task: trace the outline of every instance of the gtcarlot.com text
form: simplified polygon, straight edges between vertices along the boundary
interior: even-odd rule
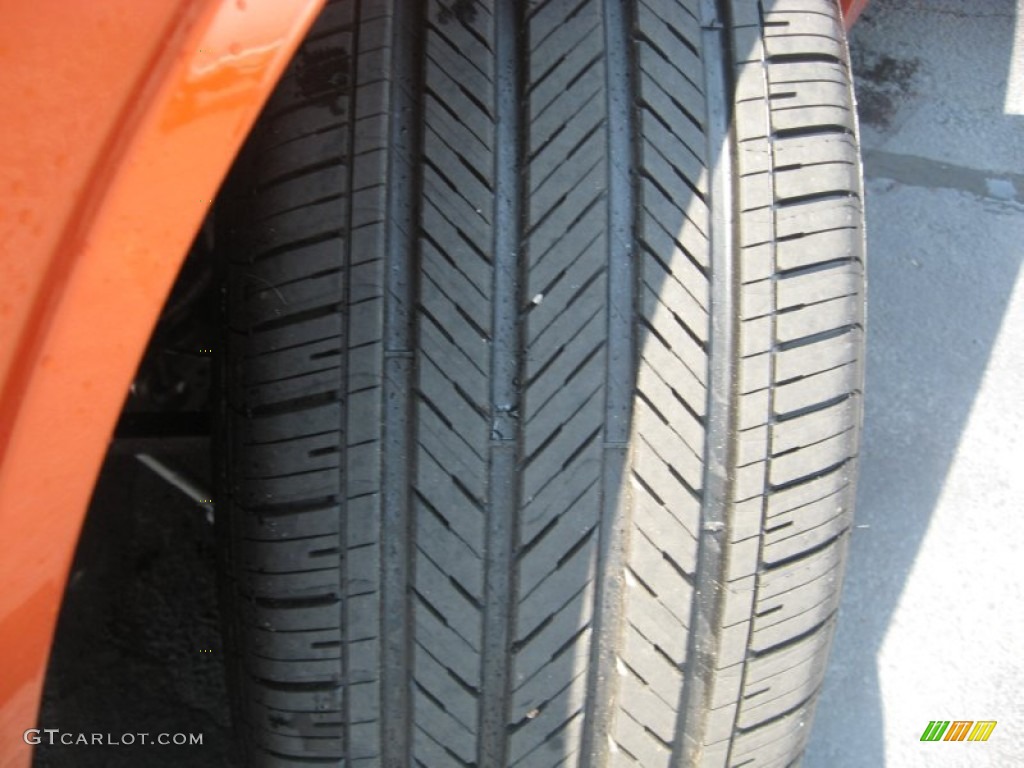
[[[59,729],[37,729],[26,730],[23,735],[24,743],[32,745],[46,744],[51,745],[123,746],[134,745],[165,745],[188,746],[203,745],[203,734],[187,733],[159,733],[155,734],[146,732],[113,734],[109,733],[85,733],[63,732]]]

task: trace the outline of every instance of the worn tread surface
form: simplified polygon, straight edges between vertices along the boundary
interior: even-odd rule
[[[864,279],[860,163],[845,41],[832,0],[573,0],[410,3],[329,2],[265,110],[223,194],[225,302],[220,503],[234,713],[243,753],[251,766],[790,766],[802,752],[830,644],[851,516],[861,409]]]

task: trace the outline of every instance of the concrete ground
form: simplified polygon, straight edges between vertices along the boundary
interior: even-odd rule
[[[866,419],[857,518],[835,645],[804,768],[939,768],[1024,766],[1024,513],[1024,278],[1020,273],[1024,241],[1024,21],[1013,0],[879,0],[852,35],[866,161],[869,261],[869,326]],[[920,738],[930,720],[998,720],[987,743],[921,743]]]
[[[1024,23],[1013,0],[876,0],[852,36],[866,158],[870,266],[867,416],[858,515],[836,643],[804,766],[808,768],[991,768],[1024,764],[1024,512],[1024,281],[1019,275],[1024,246]],[[40,723],[70,731],[204,733],[203,747],[41,747],[36,754],[38,768],[121,766],[231,766],[216,622],[212,531],[201,509],[127,455],[107,461],[71,582]],[[930,720],[998,720],[987,743],[923,743],[918,740]]]

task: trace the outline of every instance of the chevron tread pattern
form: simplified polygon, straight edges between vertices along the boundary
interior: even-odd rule
[[[702,0],[487,0],[400,4],[395,0],[329,1],[266,108],[228,184],[221,507],[235,715],[247,764],[377,766],[790,766],[800,756],[831,641],[851,512],[860,419],[863,277],[859,158],[844,39],[831,0],[722,0],[713,20]],[[728,443],[727,495],[709,491],[708,450]],[[723,383],[713,364],[721,333],[733,334],[733,378]],[[734,167],[728,192],[714,182],[718,141],[730,141]],[[727,307],[714,298],[723,257],[735,262]],[[732,250],[720,247],[719,204],[736,220]],[[724,82],[715,81],[708,40],[724,41]],[[710,546],[721,546],[720,580],[704,568]],[[720,136],[714,111],[726,103],[732,130]],[[717,414],[725,408],[734,429],[722,435]]]

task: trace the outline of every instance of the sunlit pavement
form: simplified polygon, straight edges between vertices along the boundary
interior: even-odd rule
[[[876,3],[852,36],[866,154],[869,265],[867,418],[858,509],[836,642],[804,768],[927,768],[1024,765],[1024,496],[1024,281],[1020,268],[1024,251],[1024,39],[1014,0],[890,0]],[[998,724],[987,743],[920,742],[929,720],[996,720]]]

